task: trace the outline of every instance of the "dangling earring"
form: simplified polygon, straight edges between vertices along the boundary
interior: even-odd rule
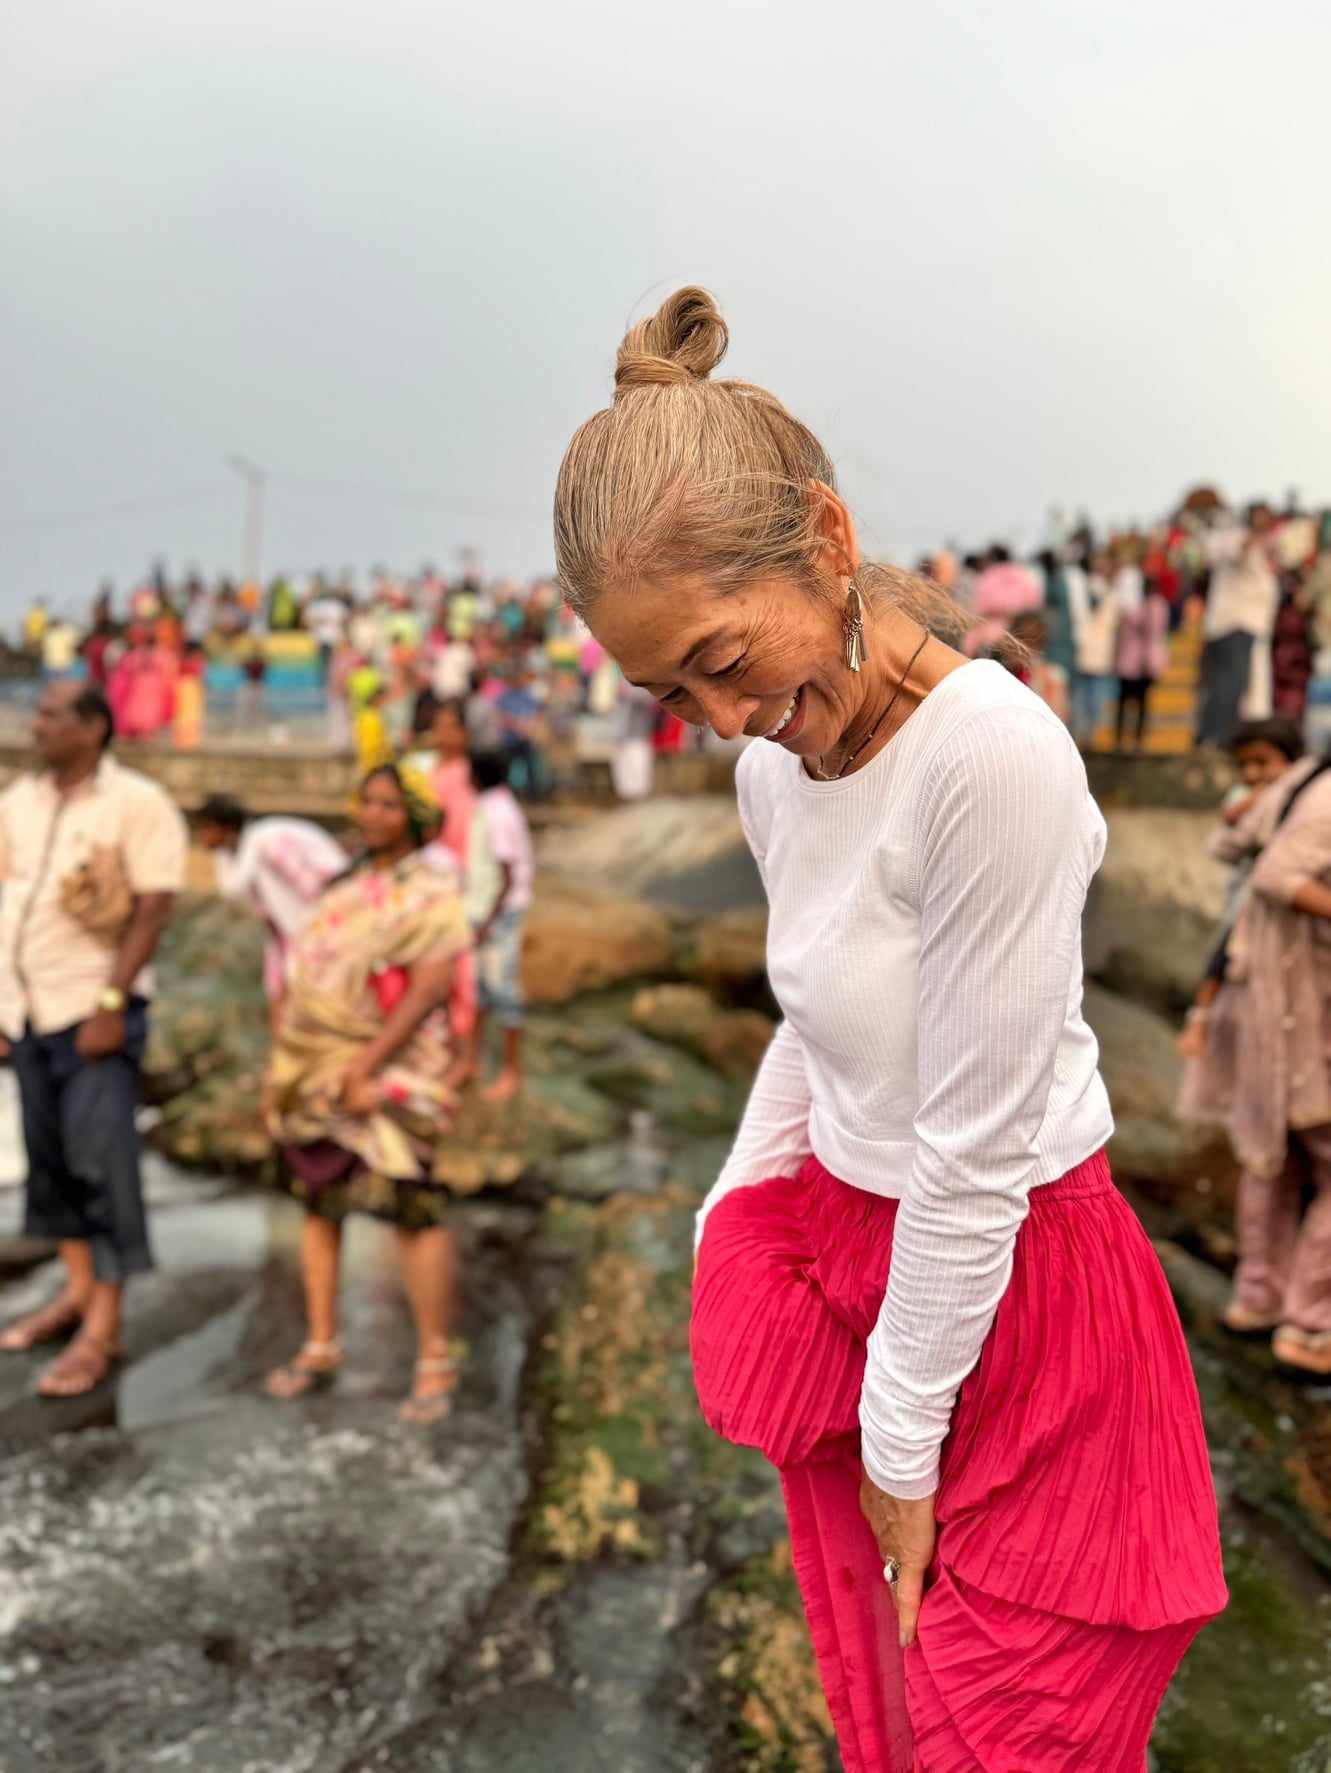
[[[853,582],[848,587],[843,618],[845,645],[845,661],[849,670],[858,674],[868,657],[864,637],[864,607],[860,592]]]

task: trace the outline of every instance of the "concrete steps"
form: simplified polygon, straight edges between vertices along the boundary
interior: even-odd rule
[[[1169,639],[1169,668],[1152,690],[1149,705],[1149,721],[1143,750],[1148,754],[1177,755],[1192,750],[1199,680],[1202,637],[1200,618],[1188,619]],[[1093,749],[1111,751],[1115,748],[1112,713],[1111,719],[1096,736]]]

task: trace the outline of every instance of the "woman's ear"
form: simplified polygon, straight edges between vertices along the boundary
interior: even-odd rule
[[[861,558],[854,521],[846,505],[832,488],[817,479],[809,481],[810,490],[817,503],[816,525],[823,543],[817,563],[839,578],[852,577],[859,570]]]

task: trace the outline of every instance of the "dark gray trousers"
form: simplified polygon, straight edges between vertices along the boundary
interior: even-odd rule
[[[82,1059],[74,1048],[78,1026],[39,1035],[29,1026],[12,1051],[20,1091],[28,1167],[25,1231],[32,1238],[87,1241],[91,1246],[97,1279],[114,1285],[153,1266],[143,1201],[135,1114],[140,1097],[140,1075],[147,1030],[146,1004],[134,998],[126,1010],[127,1041],[122,1052],[93,1062]]]
[[[1248,686],[1254,639],[1250,633],[1233,631],[1206,642],[1202,655],[1200,677],[1200,703],[1197,715],[1196,742],[1200,745],[1225,745],[1239,722],[1239,707]]]

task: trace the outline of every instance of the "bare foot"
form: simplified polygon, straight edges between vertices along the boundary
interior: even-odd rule
[[[339,1343],[307,1341],[290,1362],[278,1367],[268,1374],[264,1388],[268,1396],[283,1401],[290,1401],[329,1384],[343,1363],[344,1355]]]
[[[67,1291],[34,1312],[17,1320],[0,1333],[0,1352],[26,1352],[39,1345],[57,1340],[75,1330],[82,1321],[84,1303]]]
[[[456,1352],[450,1351],[439,1355],[419,1358],[414,1367],[412,1392],[399,1408],[399,1415],[402,1420],[416,1424],[427,1424],[441,1419],[451,1411],[453,1394],[456,1389],[459,1363]]]
[[[118,1343],[104,1340],[84,1330],[69,1346],[41,1375],[37,1388],[39,1395],[49,1398],[65,1398],[86,1395],[102,1383],[122,1356],[122,1351]]]
[[[507,1066],[483,1092],[483,1098],[487,1103],[501,1104],[514,1098],[521,1090],[523,1081],[521,1073]]]

